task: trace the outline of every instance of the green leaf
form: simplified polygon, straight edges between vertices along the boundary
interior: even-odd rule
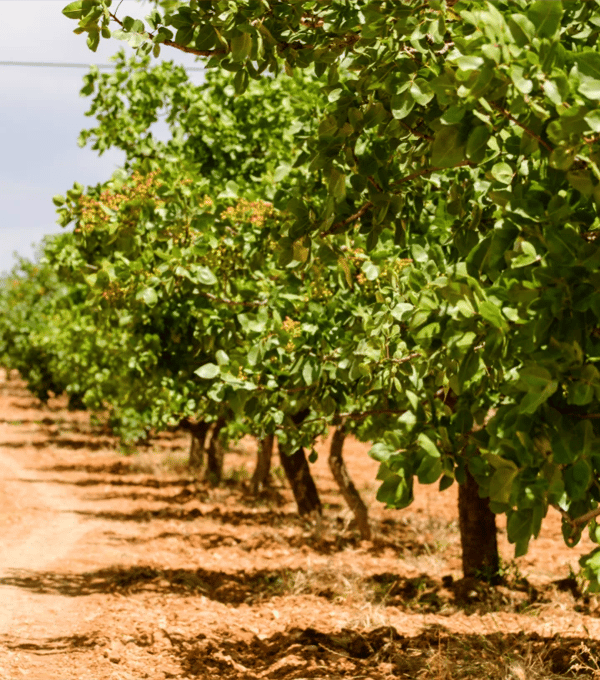
[[[519,373],[519,380],[517,384],[519,388],[529,391],[533,390],[540,391],[553,381],[553,377],[549,370],[542,366],[534,364],[522,368]]]
[[[484,160],[485,155],[490,134],[486,126],[480,125],[474,128],[469,135],[466,147],[466,155],[469,160],[474,163],[479,163]]]
[[[600,80],[590,78],[581,81],[578,88],[578,92],[588,98],[594,100],[600,100]]]
[[[508,21],[508,26],[515,41],[520,48],[530,44],[536,32],[536,27],[525,15],[516,13],[511,15]]]
[[[571,500],[578,500],[585,497],[585,493],[592,480],[592,473],[590,465],[588,461],[584,459],[580,459],[565,469],[564,475],[565,489]]]
[[[155,305],[158,301],[158,297],[156,292],[154,288],[145,288],[137,294],[136,299],[143,301],[147,305],[151,307]]]
[[[220,375],[220,369],[218,365],[211,363],[207,363],[202,366],[194,371],[196,375],[203,379],[211,380]]]
[[[252,47],[252,36],[247,33],[241,33],[241,34],[231,39],[231,55],[234,61],[244,61],[250,54]]]
[[[100,32],[97,30],[90,30],[88,34],[87,41],[88,48],[93,52],[96,52],[100,41]]]
[[[427,81],[418,77],[411,85],[410,92],[415,102],[423,106],[427,105],[432,100],[435,95]]]
[[[526,414],[532,414],[551,396],[556,392],[558,385],[558,381],[552,381],[540,392],[529,392],[524,396],[519,405],[519,412]]]
[[[217,362],[219,366],[224,365],[229,363],[229,357],[225,351],[221,350],[217,350],[216,354],[215,352],[215,357]]]
[[[529,94],[533,89],[533,82],[531,79],[524,77],[524,68],[518,65],[514,65],[510,68],[509,73],[514,85],[521,93],[525,94]]]
[[[495,471],[490,480],[490,500],[501,503],[509,504],[513,483],[519,471],[514,464],[500,467]]]
[[[563,99],[558,88],[554,82],[550,80],[545,80],[543,83],[543,88],[544,92],[548,98],[553,103],[557,106],[559,106],[563,103]]]
[[[217,284],[217,279],[211,270],[207,267],[199,266],[195,269],[194,273],[198,282],[202,284],[211,286]]]
[[[390,102],[392,114],[395,118],[401,120],[407,117],[414,107],[415,103],[414,99],[408,90],[393,95]]]
[[[580,73],[595,79],[600,80],[600,53],[594,50],[587,49],[578,54],[574,54],[574,59]]]
[[[249,76],[247,70],[244,69],[237,72],[234,78],[234,87],[236,95],[241,95],[247,90],[249,82]]]
[[[435,166],[443,168],[456,166],[464,160],[465,153],[465,149],[461,141],[459,126],[451,126],[449,127],[444,127],[436,133],[433,141],[431,162]]]
[[[88,11],[83,9],[83,0],[77,0],[72,2],[62,9],[62,13],[67,17],[71,19],[79,19]]]
[[[302,375],[304,380],[307,385],[310,385],[314,383],[316,372],[314,367],[311,362],[306,362],[303,367],[302,371]]]
[[[507,324],[498,306],[487,300],[485,300],[478,305],[478,311],[481,316],[490,323],[497,328],[504,330],[507,328]]]
[[[373,281],[377,279],[380,273],[380,268],[371,261],[367,260],[362,265],[361,269],[368,281]]]
[[[547,38],[551,39],[557,37],[560,28],[563,11],[562,0],[538,0],[531,4],[527,12],[528,17],[535,27],[536,36],[542,38]]]
[[[435,443],[424,433],[420,433],[417,440],[421,447],[426,453],[430,457],[439,458],[441,454]]]
[[[330,173],[329,180],[329,192],[337,199],[335,200],[340,200],[344,198],[346,194],[345,175],[335,168],[332,168]]]
[[[507,525],[507,530],[508,540],[512,543],[516,543],[520,541],[529,539],[532,535],[533,523],[533,512],[529,509],[524,510],[520,510],[509,513]]]
[[[587,405],[593,401],[595,394],[594,386],[588,382],[584,381],[575,381],[569,385],[568,394],[568,403],[574,404],[580,406]]]
[[[592,131],[597,133],[600,132],[600,110],[594,109],[585,115],[584,119],[589,126]]]
[[[483,58],[476,56],[459,56],[456,60],[459,69],[463,71],[470,71],[479,69],[485,62]]]
[[[458,373],[458,385],[461,393],[463,392],[465,383],[475,375],[479,369],[481,360],[477,352],[471,350],[466,354],[461,362]]]
[[[440,477],[443,471],[441,459],[428,456],[423,458],[416,472],[418,479],[421,484],[431,484],[437,481]]]
[[[511,184],[513,180],[514,172],[513,168],[507,163],[501,162],[494,165],[491,170],[491,174],[494,179],[499,182],[507,185]]]
[[[557,146],[559,147],[554,148],[550,156],[550,163],[553,168],[561,170],[568,170],[572,165],[575,160],[577,149],[573,147]]]
[[[248,351],[247,357],[247,361],[250,366],[255,366],[259,360],[260,354],[259,346],[255,345]]]

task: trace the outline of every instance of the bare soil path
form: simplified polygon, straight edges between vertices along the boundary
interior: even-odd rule
[[[600,603],[596,596],[583,596],[571,572],[577,570],[577,557],[591,548],[587,542],[570,551],[561,541],[559,517],[552,515],[528,556],[514,562],[502,528],[500,536],[507,576],[506,585],[492,588],[461,582],[455,489],[439,494],[434,487],[418,488],[414,505],[403,512],[385,510],[374,501],[376,464],[366,455],[367,445],[349,441],[345,449],[346,464],[371,510],[375,539],[361,542],[331,478],[323,454],[313,469],[326,511],[318,527],[300,519],[276,469],[272,490],[256,501],[247,494],[247,480],[253,468],[253,442],[243,440],[227,457],[227,480],[220,490],[192,480],[184,464],[188,440],[177,434],[162,434],[151,447],[130,458],[119,455],[117,444],[102,428],[91,426],[88,414],[66,411],[64,402],[55,398],[45,407],[28,395],[18,377],[0,374],[0,680],[77,680],[320,678],[422,679],[491,678],[499,679],[600,677]]]

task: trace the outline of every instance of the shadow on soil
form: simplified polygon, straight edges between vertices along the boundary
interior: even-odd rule
[[[67,637],[45,638],[32,640],[7,636],[0,637],[0,644],[9,649],[14,650],[29,652],[40,655],[45,655],[60,654],[86,651],[97,647],[105,643],[104,639],[96,636],[82,635],[66,636]]]
[[[202,595],[216,601],[233,605],[263,601],[290,591],[293,586],[295,572],[291,570],[261,570],[250,573],[242,572],[227,574],[220,571],[176,569],[162,569],[146,566],[108,568],[79,574],[61,574],[53,572],[37,572],[15,569],[10,575],[0,579],[0,586],[16,587],[38,594],[58,594],[69,597],[76,597],[97,594],[113,594],[130,595],[139,591],[188,595]]]
[[[7,448],[15,448],[32,447],[38,449],[44,449],[50,447],[62,448],[75,450],[84,449],[91,451],[95,451],[105,449],[111,450],[115,448],[114,440],[108,439],[103,439],[92,442],[89,438],[85,440],[80,440],[62,437],[50,437],[41,441],[33,442],[29,441],[13,442],[0,442],[0,446]]]
[[[75,511],[76,513],[90,518],[120,522],[149,522],[153,520],[167,520],[192,521],[202,517],[225,524],[230,524],[235,526],[244,525],[267,525],[275,527],[300,524],[302,520],[294,513],[287,513],[278,511],[264,510],[254,512],[246,511],[222,510],[218,507],[205,511],[199,508],[177,508],[166,507],[155,510],[139,509],[131,512],[109,511]]]
[[[195,569],[163,569],[151,566],[138,565],[129,567],[112,567],[79,574],[15,570],[0,580],[0,586],[15,587],[38,594],[49,594],[76,597],[98,594],[130,595],[140,592],[189,596],[201,595],[209,599],[232,606],[261,603],[276,597],[310,595],[339,603],[347,600],[385,607],[392,606],[402,611],[421,614],[432,613],[452,614],[459,610],[482,614],[494,611],[523,611],[536,603],[549,601],[556,592],[549,590],[543,593],[533,588],[495,587],[465,579],[455,582],[448,576],[441,583],[424,574],[410,578],[387,572],[367,575],[357,572],[340,573],[337,569],[327,568],[267,569],[229,573],[217,570]]]
[[[311,628],[279,632],[263,640],[249,634],[246,640],[201,636],[195,639],[170,637],[173,648],[182,667],[190,677],[235,680],[246,678],[367,678],[381,680],[391,678],[434,680],[439,678],[504,680],[508,678],[551,678],[597,677],[599,644],[583,638],[545,638],[535,634],[520,634],[454,635],[441,626],[432,627],[415,637],[402,636],[392,627],[386,626],[362,633],[349,629],[333,634],[325,634]]]

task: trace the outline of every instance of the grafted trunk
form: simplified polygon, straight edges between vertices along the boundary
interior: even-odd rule
[[[279,450],[281,463],[292,490],[298,508],[298,512],[301,516],[313,513],[321,514],[322,508],[318,492],[313,480],[305,454],[304,449],[300,448],[294,452],[288,454],[285,447],[279,444]]]
[[[363,501],[350,476],[342,456],[343,446],[346,436],[342,428],[336,428],[333,434],[328,462],[335,480],[345,500],[355,517],[362,540],[371,540],[371,531],[369,523],[367,508]]]
[[[251,480],[251,490],[252,494],[256,495],[268,485],[274,442],[274,435],[266,435],[263,439],[258,442],[257,457],[256,467]]]
[[[211,485],[219,485],[222,479],[224,451],[219,439],[220,432],[226,423],[225,417],[220,417],[214,424],[210,436],[210,440],[207,447],[207,464],[206,477]]]
[[[465,483],[459,486],[459,521],[462,550],[463,575],[494,583],[499,580],[499,558],[495,517],[489,506],[489,498],[480,498],[477,483],[467,469]]]

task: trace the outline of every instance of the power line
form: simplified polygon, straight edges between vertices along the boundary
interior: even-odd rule
[[[0,61],[0,66],[14,66],[37,67],[49,67],[72,68],[90,68],[91,66],[95,66],[99,69],[115,69],[115,65],[107,64],[71,63],[51,62],[29,62],[7,61]],[[204,71],[203,67],[191,67],[180,65],[188,71]]]

